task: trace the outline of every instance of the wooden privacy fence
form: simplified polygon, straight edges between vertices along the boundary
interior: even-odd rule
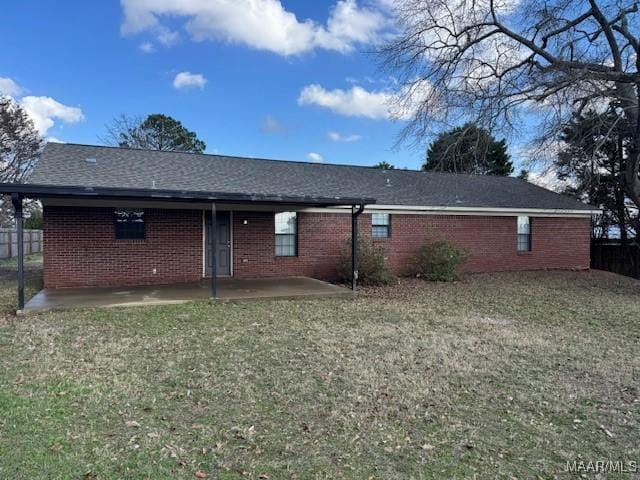
[[[0,258],[7,258],[16,257],[18,249],[17,240],[17,232],[15,229],[5,228],[0,228]],[[42,252],[42,230],[24,229],[24,240],[23,242],[25,255]]]
[[[626,256],[620,242],[610,241],[592,241],[591,250],[591,268],[609,271],[636,278],[640,278],[640,246],[636,245],[629,245]]]

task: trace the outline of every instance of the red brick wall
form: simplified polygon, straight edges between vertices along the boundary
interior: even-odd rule
[[[517,253],[517,217],[433,215],[391,215],[391,238],[377,239],[375,243],[385,248],[387,260],[395,274],[403,274],[411,257],[427,238],[449,238],[471,254],[462,269],[470,272],[484,272],[514,270],[558,269],[588,269],[590,258],[590,218],[565,218],[533,217],[531,221],[532,229],[532,252]],[[234,275],[240,277],[300,275],[331,279],[335,274],[338,255],[351,233],[350,216],[342,214],[300,213],[298,220],[298,257],[275,257],[273,213],[245,214],[235,213],[234,218]],[[361,215],[359,225],[361,234],[371,235],[371,215]],[[241,222],[247,218],[247,226]]]
[[[199,280],[202,273],[202,212],[193,210],[145,210],[148,237],[143,241],[115,239],[111,208],[44,207],[44,256],[45,286],[49,288],[77,286],[155,284]],[[391,216],[391,238],[375,241],[385,248],[390,266],[396,274],[404,274],[409,259],[426,238],[449,238],[469,251],[470,256],[463,269],[470,272],[513,270],[555,269],[589,269],[590,219],[532,217],[532,252],[520,253],[516,251],[516,217],[428,215],[395,215]],[[234,276],[241,278],[289,276],[299,275],[330,279],[335,276],[337,259],[351,232],[350,215],[326,213],[300,213],[298,220],[298,257],[275,257],[274,213],[235,212],[233,216],[233,252]],[[371,215],[361,215],[359,222],[361,234],[371,234]]]
[[[472,272],[485,272],[517,270],[564,269],[580,270],[590,268],[590,218],[531,217],[532,237],[532,252],[517,252],[517,217],[503,216],[391,215],[392,234],[390,239],[376,240],[377,244],[385,245],[391,267],[396,274],[403,272],[412,255],[427,238],[448,238],[466,250],[471,255],[462,266],[462,270]]]
[[[195,210],[167,210],[145,209],[146,240],[115,240],[113,208],[44,207],[44,284],[46,288],[90,286],[151,284],[196,281],[202,277],[202,212]]]
[[[251,213],[235,212],[233,221],[234,243],[234,276],[244,278],[268,276],[306,276],[329,279],[335,277],[337,260],[341,250],[351,235],[351,216],[343,214],[317,213],[298,213],[298,257],[275,257],[274,214],[269,212],[259,213]],[[370,230],[370,219],[361,218],[359,225],[365,231]],[[245,226],[243,220],[248,220]]]

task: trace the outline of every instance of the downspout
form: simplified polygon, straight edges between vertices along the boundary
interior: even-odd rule
[[[353,205],[352,208],[352,278],[352,289],[355,294],[357,289],[358,269],[358,218],[364,210],[365,206],[363,203],[359,205]]]

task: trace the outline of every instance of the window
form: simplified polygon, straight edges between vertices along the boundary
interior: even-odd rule
[[[531,230],[530,217],[520,216],[517,219],[517,252],[526,252],[531,251],[532,247],[531,236]]]
[[[386,213],[372,213],[372,238],[386,238],[390,237],[390,215]]]
[[[275,256],[297,256],[297,216],[296,212],[283,212],[275,214]]]
[[[115,235],[116,239],[145,239],[145,229],[144,210],[136,209],[118,209],[114,211],[115,223]]]

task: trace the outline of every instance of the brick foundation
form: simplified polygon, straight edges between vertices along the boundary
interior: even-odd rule
[[[115,240],[112,208],[49,207],[44,209],[44,281],[47,288],[83,286],[150,284],[196,281],[202,277],[202,211],[145,209],[147,235],[145,240]],[[549,269],[589,269],[590,219],[586,218],[532,217],[532,252],[516,252],[516,217],[437,215],[391,215],[391,238],[375,241],[385,248],[387,259],[395,274],[404,274],[409,259],[426,238],[449,238],[467,250],[471,255],[462,269],[472,272]],[[233,254],[234,276],[241,278],[287,276],[307,276],[326,279],[334,278],[339,253],[351,235],[350,215],[330,213],[300,213],[298,220],[298,257],[275,257],[274,213],[235,212],[233,216]],[[371,235],[371,215],[361,215],[359,224],[361,234]]]

